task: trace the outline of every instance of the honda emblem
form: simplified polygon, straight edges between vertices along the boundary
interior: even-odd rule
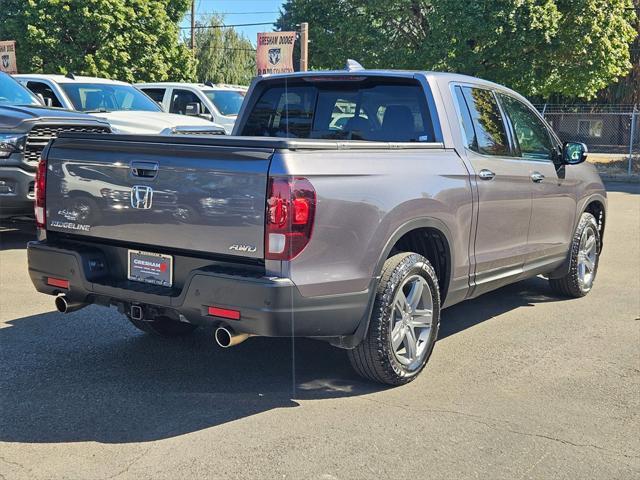
[[[142,185],[136,185],[132,187],[131,196],[131,204],[132,208],[141,209],[150,209],[152,204],[153,190],[151,187]]]

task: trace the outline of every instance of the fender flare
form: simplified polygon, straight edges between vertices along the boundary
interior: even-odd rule
[[[582,214],[585,213],[588,206],[595,201],[599,202],[603,205],[605,213],[605,220],[606,218],[607,200],[604,196],[598,193],[591,194],[581,201],[581,206],[575,218],[573,231],[574,233],[580,221]],[[565,259],[562,264],[549,274],[547,278],[559,278],[569,273],[570,267],[570,258],[571,250],[569,250]],[[602,249],[603,243],[602,239],[604,232],[602,232],[601,235],[600,252]],[[605,221],[606,226],[606,220]]]
[[[362,342],[366,335],[368,329],[383,265],[388,257],[397,241],[410,231],[422,228],[432,228],[438,231],[445,237],[447,245],[446,246],[449,257],[449,260],[446,275],[449,285],[452,277],[451,273],[454,262],[454,258],[452,248],[452,236],[450,231],[446,224],[437,218],[429,217],[420,217],[411,220],[403,224],[397,228],[387,241],[384,248],[380,254],[375,268],[374,273],[369,285],[369,297],[363,318],[361,318],[358,327],[353,335],[335,338],[330,343],[337,347],[348,349],[352,349]]]

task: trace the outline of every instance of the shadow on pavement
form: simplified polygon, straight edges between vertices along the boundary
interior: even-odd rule
[[[513,284],[504,287],[498,290],[491,292],[472,300],[468,300],[443,310],[439,334],[439,339],[442,339],[502,314],[523,307],[534,307],[536,303],[557,302],[566,299],[555,296],[550,288],[547,280],[539,277],[535,277]]]
[[[613,182],[605,182],[605,187],[607,192],[617,192],[633,194],[640,194],[640,183],[635,183]]]
[[[274,409],[296,407],[299,399],[322,399],[361,395],[383,390],[382,386],[362,381],[350,368],[346,353],[323,342],[301,339],[253,338],[233,349],[223,350],[214,345],[210,329],[200,329],[190,336],[172,340],[158,339],[139,333],[118,312],[98,307],[90,307],[71,314],[47,313],[9,321],[0,331],[0,403],[0,441],[33,443],[94,441],[106,443],[142,442],[168,438],[218,425]],[[543,279],[531,279],[443,311],[441,338],[455,334],[509,310],[539,302],[554,301]]]
[[[35,225],[32,220],[4,220],[0,222],[0,250],[23,249],[27,247],[27,242],[35,240],[36,236],[35,229]]]

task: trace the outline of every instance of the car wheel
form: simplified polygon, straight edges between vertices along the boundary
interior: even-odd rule
[[[591,290],[596,276],[601,246],[600,234],[595,217],[589,213],[583,213],[577,227],[571,244],[569,273],[562,277],[549,279],[550,286],[556,292],[565,296],[577,298],[585,296]]]
[[[130,322],[138,329],[146,333],[162,337],[169,338],[177,337],[186,335],[194,331],[198,326],[178,321],[177,321],[165,316],[158,316],[151,320],[137,320],[128,315],[126,315]]]
[[[440,315],[440,297],[438,283],[434,269],[427,259],[415,253],[401,253],[389,258],[384,264],[366,337],[356,348],[348,351],[350,362],[358,374],[371,380],[390,385],[399,385],[407,383],[414,379],[425,366],[434,347],[438,332]]]

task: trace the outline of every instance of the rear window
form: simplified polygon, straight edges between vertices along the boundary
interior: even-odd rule
[[[333,81],[310,83],[272,83],[265,88],[252,108],[241,134],[245,136],[381,141],[398,142],[426,142],[435,141],[434,131],[423,89],[420,85],[414,82],[397,82],[368,79],[364,81],[337,82]]]

